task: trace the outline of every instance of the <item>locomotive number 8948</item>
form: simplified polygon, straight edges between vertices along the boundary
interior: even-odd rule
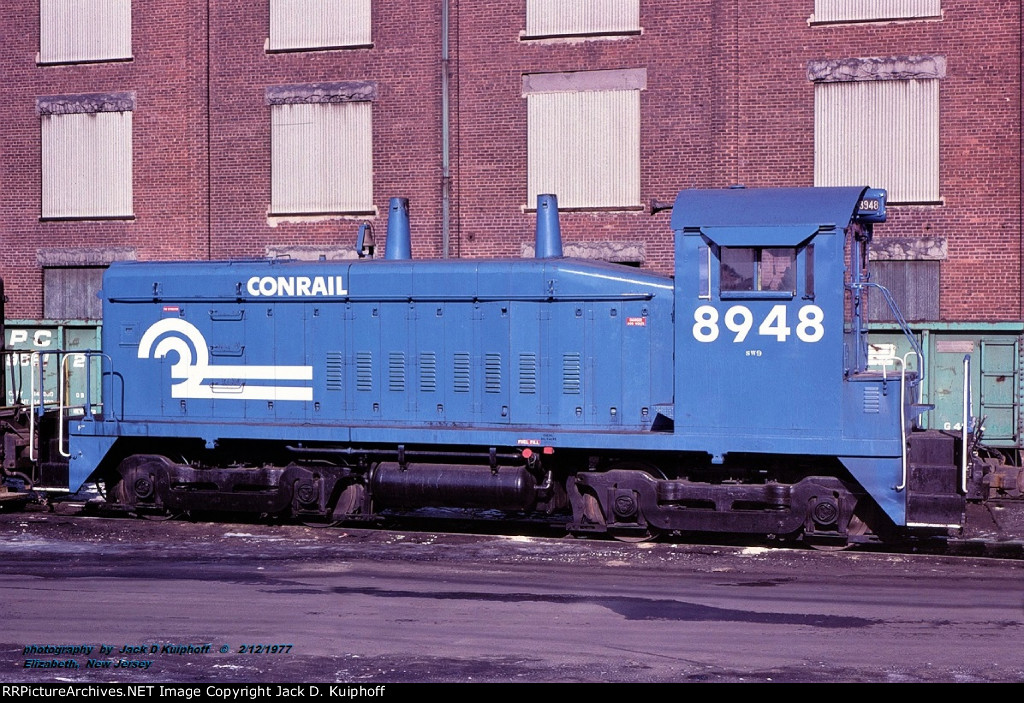
[[[874,225],[886,221],[885,191],[862,187],[684,190],[671,208],[675,274],[669,278],[626,266],[563,257],[556,197],[538,197],[535,259],[412,259],[407,200],[390,201],[384,256],[338,261],[129,262],[112,264],[104,275],[102,350],[34,358],[32,368],[85,366],[85,399],[46,402],[37,391],[9,398],[0,416],[4,478],[10,495],[57,487],[70,494],[95,483],[109,502],[138,515],[160,516],[199,511],[269,515],[319,524],[372,522],[391,512],[433,507],[478,508],[519,515],[560,516],[571,533],[639,540],[662,534],[733,533],[793,539],[824,547],[962,531],[970,504],[1019,498],[1020,469],[987,459],[965,394],[963,420],[955,431],[919,429],[922,352],[908,329],[909,354],[903,357],[869,355],[867,297],[880,296],[902,320],[889,292],[869,279],[868,260]]]

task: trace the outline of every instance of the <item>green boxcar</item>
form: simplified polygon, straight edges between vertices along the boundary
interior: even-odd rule
[[[97,321],[45,320],[10,320],[5,323],[5,352],[3,362],[3,372],[6,378],[6,404],[11,405],[17,402],[55,407],[61,399],[60,391],[61,367],[65,378],[63,401],[71,414],[80,413],[88,400],[97,411],[101,401],[101,378],[99,357],[89,362],[81,352],[101,349],[101,326]],[[90,394],[86,392],[86,363],[92,363],[93,369]],[[38,374],[42,365],[42,380]],[[58,351],[69,352],[63,356]]]
[[[921,416],[921,426],[931,429],[960,429],[963,419],[964,359],[969,356],[971,414],[982,422],[984,443],[995,448],[1016,450],[1020,448],[1022,435],[1020,401],[1022,393],[1021,376],[1021,345],[1024,323],[945,323],[931,322],[909,324],[925,356],[925,372],[921,402],[935,407]],[[895,324],[872,323],[869,333],[869,343],[878,355],[876,367],[884,365],[896,372],[899,364],[883,362],[894,354],[901,359],[910,351],[910,344]],[[907,367],[916,369],[918,364],[910,357]]]

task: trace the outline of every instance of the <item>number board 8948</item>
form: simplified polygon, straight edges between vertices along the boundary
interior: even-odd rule
[[[775,303],[762,318],[747,306],[740,304],[730,306],[722,312],[715,306],[704,304],[694,310],[692,335],[698,342],[711,343],[721,339],[739,343],[753,340],[748,338],[756,337],[781,343],[794,342],[817,343],[824,337],[825,329],[824,311],[816,304],[803,304],[796,312],[796,320],[791,319],[789,306]]]

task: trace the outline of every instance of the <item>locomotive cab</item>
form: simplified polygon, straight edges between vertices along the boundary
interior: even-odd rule
[[[841,262],[843,254],[843,225],[839,212],[812,214],[798,201],[805,191],[735,191],[681,192],[674,209],[673,226],[677,233],[677,288],[676,377],[692,379],[677,397],[676,432],[702,434],[711,429],[718,438],[709,451],[717,463],[727,452],[759,450],[736,436],[759,434],[754,443],[783,442],[796,452],[807,439],[839,432],[843,339]],[[740,212],[734,210],[737,196],[745,201]],[[772,221],[764,216],[769,210],[781,213]],[[780,397],[794,401],[780,405]]]
[[[710,453],[718,460],[729,452],[762,451],[769,445],[785,453],[818,453],[823,439],[841,443],[848,436],[843,409],[850,369],[848,362],[851,334],[844,321],[846,235],[863,188],[681,192],[674,208],[678,280],[685,282],[676,287],[677,331],[677,378],[693,379],[677,397],[676,432],[706,434],[710,429],[717,438]]]
[[[885,191],[859,188],[681,191],[673,209],[677,264],[676,311],[676,378],[690,381],[677,385],[675,431],[707,446],[712,464],[724,464],[730,455],[823,456],[836,459],[896,525],[908,524],[908,444],[916,411],[917,374],[905,368],[869,370],[865,292],[871,285],[865,268],[872,224],[885,220]],[[957,525],[962,515],[963,499],[956,495],[945,506],[919,518],[930,524]]]

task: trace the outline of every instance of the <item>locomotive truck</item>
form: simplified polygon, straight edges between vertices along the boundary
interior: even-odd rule
[[[47,483],[74,493],[87,484],[99,486],[108,502],[143,517],[203,512],[259,514],[324,525],[371,522],[390,512],[433,507],[486,509],[504,515],[562,516],[572,534],[643,540],[662,534],[736,533],[798,540],[824,548],[917,535],[947,535],[963,529],[969,503],[1019,498],[1020,468],[987,458],[965,386],[962,419],[951,430],[920,429],[921,350],[905,325],[908,354],[881,356],[869,342],[867,299],[879,295],[902,321],[891,295],[870,279],[868,253],[875,224],[886,221],[886,191],[866,187],[681,190],[673,204],[674,276],[663,276],[622,265],[564,257],[555,195],[538,197],[535,259],[412,259],[408,200],[390,200],[385,256],[342,261],[114,262],[104,275],[102,350],[76,352],[86,398],[52,405],[26,397],[3,410],[3,468],[12,492],[28,494]],[[60,353],[35,360],[39,369],[71,366]]]

